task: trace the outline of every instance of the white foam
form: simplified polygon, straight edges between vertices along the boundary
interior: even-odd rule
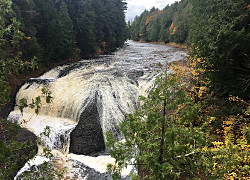
[[[17,175],[15,176],[14,180],[16,180],[18,176],[19,176],[26,171],[27,171],[31,168],[30,167],[34,166],[38,166],[46,162],[47,162],[51,161],[47,158],[43,156],[35,156],[35,157],[27,162],[22,169],[18,171]]]
[[[101,173],[106,173],[107,171],[107,165],[110,164],[114,165],[116,160],[109,155],[103,155],[96,157],[87,156],[83,155],[70,154],[69,153],[68,158],[78,161],[91,168],[92,168]],[[121,171],[123,172],[120,174],[124,177],[128,176],[133,170],[135,168],[131,165],[127,165],[129,166]]]

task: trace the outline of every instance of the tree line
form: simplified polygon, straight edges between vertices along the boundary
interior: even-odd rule
[[[190,54],[196,69],[202,69],[199,74],[201,85],[205,80],[208,87],[218,95],[223,96],[234,95],[249,99],[250,89],[250,53],[249,49],[250,45],[249,30],[250,32],[249,23],[250,21],[249,0],[227,0],[223,1],[215,0],[210,1],[206,0],[202,1],[196,0],[182,0],[171,5],[166,6],[162,11],[154,7],[150,10],[145,10],[140,16],[136,16],[133,22],[129,22],[129,28],[130,38],[137,41],[154,42],[165,42],[186,43],[191,49]]]
[[[30,72],[30,69],[35,69],[56,63],[65,62],[69,59],[76,59],[80,57],[89,57],[97,54],[108,53],[114,51],[124,43],[127,38],[125,17],[126,3],[124,0],[0,0],[0,6],[1,10],[0,17],[0,80],[1,87],[0,100],[2,106],[8,99],[13,77],[18,76],[17,74],[21,72]]]
[[[126,39],[126,26],[125,17],[126,3],[122,0],[0,0],[0,179],[13,179],[19,169],[31,158],[36,154],[36,136],[24,129],[20,129],[19,125],[11,123],[5,119],[4,115],[12,105],[10,95],[14,96],[15,90],[20,82],[31,76],[26,74],[38,71],[52,66],[57,63],[66,62],[70,59],[76,59],[76,57],[92,56],[97,54],[108,53],[123,45]],[[20,77],[22,74],[27,77]]]
[[[162,10],[158,10],[160,9],[154,7],[150,10],[146,10],[140,15],[135,17],[133,21],[129,23],[130,38],[134,40],[140,40],[148,42],[172,42],[181,43],[185,42],[188,36],[188,31],[189,23],[191,16],[192,6],[189,0],[183,0],[167,6]]]
[[[126,8],[126,3],[121,0],[41,0],[13,0],[13,5],[14,15],[21,24],[21,31],[24,32],[27,37],[22,43],[22,47],[23,57],[27,59],[36,56],[45,61],[61,61],[71,57],[75,52],[80,50],[81,54],[85,56],[113,51],[118,47],[122,45],[126,39],[125,30],[126,25],[124,12]]]

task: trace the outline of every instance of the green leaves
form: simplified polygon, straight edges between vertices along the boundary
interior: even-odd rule
[[[31,142],[19,142],[15,140],[20,134],[19,133],[20,127],[18,124],[9,122],[8,120],[0,120],[0,173],[0,180],[11,179],[13,179],[16,174],[16,173],[26,162],[36,154],[36,150],[35,145]]]
[[[215,92],[219,96],[224,96],[233,95],[242,97],[246,99],[249,99],[250,90],[249,85],[249,56],[249,24],[250,13],[247,7],[248,3],[243,0],[236,1],[230,0],[223,1],[215,0],[210,1],[206,0],[204,1],[192,0],[193,8],[193,17],[190,34],[190,38],[192,46],[191,53],[192,58],[197,58],[205,59],[203,63],[198,63],[200,68],[204,69],[201,80],[206,81],[210,90]]]
[[[23,110],[26,108],[28,108],[35,109],[35,113],[38,114],[40,109],[41,109],[42,101],[41,96],[37,96],[36,98],[31,100],[32,102],[28,104],[28,102],[26,98],[22,98],[19,102],[19,105],[18,106],[22,114],[23,114]],[[42,88],[42,97],[46,98],[45,99],[46,104],[47,103],[51,103],[53,99],[52,95],[51,97],[52,92],[45,88]]]
[[[119,179],[118,173],[128,164],[133,164],[138,170],[138,178],[153,179],[176,179],[181,176],[193,178],[195,174],[201,167],[200,156],[199,149],[206,144],[205,137],[202,132],[198,127],[194,128],[196,122],[199,118],[198,114],[200,109],[199,105],[193,103],[182,89],[179,83],[177,76],[173,75],[168,76],[166,72],[162,76],[158,77],[156,88],[151,91],[147,98],[140,98],[143,102],[141,108],[133,114],[127,115],[127,118],[120,125],[120,129],[126,139],[121,142],[116,142],[111,133],[108,133],[107,140],[108,140],[107,147],[111,150],[110,155],[116,159],[116,166],[109,166],[109,171],[114,174],[113,178]]]
[[[154,42],[170,42],[168,41],[179,43],[183,43],[187,40],[189,29],[189,22],[192,16],[192,7],[191,3],[187,0],[183,0],[170,5],[172,6],[167,6],[162,10],[157,9],[153,7],[150,11],[146,10],[139,16],[137,16],[133,22],[129,26],[130,35],[133,40],[140,40]]]

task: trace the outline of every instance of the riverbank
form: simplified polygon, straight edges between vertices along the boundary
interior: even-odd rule
[[[187,51],[188,47],[185,43],[179,43],[171,42],[167,43],[163,42],[148,42],[140,40],[141,41],[135,41],[137,42],[144,43],[148,43],[157,44],[166,45],[178,48],[185,49],[186,49]]]
[[[105,52],[100,50],[96,54],[84,56],[80,56],[80,54],[76,55],[75,56],[74,58],[70,58],[66,60],[58,62],[51,62],[46,64],[46,65],[42,63],[38,64],[38,68],[33,71],[31,70],[27,70],[20,73],[16,75],[13,75],[8,81],[8,82],[10,86],[10,92],[9,101],[3,105],[0,104],[0,120],[1,120],[5,119],[14,108],[15,106],[15,99],[16,95],[21,87],[25,82],[31,78],[38,77],[40,76],[51,69],[56,68],[54,67],[61,66],[66,64],[75,63],[80,61],[83,59],[90,59],[95,58],[101,55],[111,54],[113,52]]]
[[[18,91],[23,84],[29,79],[33,77],[37,77],[42,75],[43,74],[47,71],[53,68],[64,64],[76,62],[82,59],[70,59],[56,63],[51,63],[46,65],[40,64],[38,65],[38,69],[34,70],[35,71],[29,70],[27,70],[20,73],[16,75],[13,75],[8,81],[8,82],[10,86],[10,96],[9,100],[6,104],[2,105],[0,105],[0,120],[6,118],[10,112],[11,111],[14,109],[15,103],[15,98]]]

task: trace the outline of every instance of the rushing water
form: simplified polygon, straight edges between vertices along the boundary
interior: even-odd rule
[[[110,177],[105,174],[105,167],[108,162],[114,163],[114,159],[107,155],[96,157],[85,156],[95,153],[102,152],[105,148],[105,133],[110,130],[118,140],[123,139],[118,128],[119,123],[124,120],[127,113],[132,113],[141,106],[138,97],[142,95],[146,96],[149,91],[153,86],[158,73],[155,71],[158,63],[164,64],[168,62],[181,60],[187,57],[187,53],[183,50],[164,45],[143,43],[128,41],[123,48],[120,49],[112,55],[104,56],[89,60],[83,60],[77,63],[69,64],[57,67],[49,71],[40,77],[31,79],[26,82],[19,91],[16,97],[17,105],[20,99],[25,98],[30,102],[41,94],[42,88],[46,88],[52,92],[53,100],[51,104],[42,103],[42,108],[39,112],[39,115],[35,115],[34,110],[27,108],[22,115],[18,108],[11,112],[8,120],[20,122],[21,126],[27,128],[38,136],[42,133],[45,127],[49,126],[51,131],[49,137],[42,137],[43,145],[51,150],[58,158],[69,170],[68,176],[80,179],[109,179]],[[40,156],[42,154],[41,147],[36,158],[30,163],[36,165],[42,164],[45,159]],[[26,165],[19,173],[29,169],[30,166]]]

